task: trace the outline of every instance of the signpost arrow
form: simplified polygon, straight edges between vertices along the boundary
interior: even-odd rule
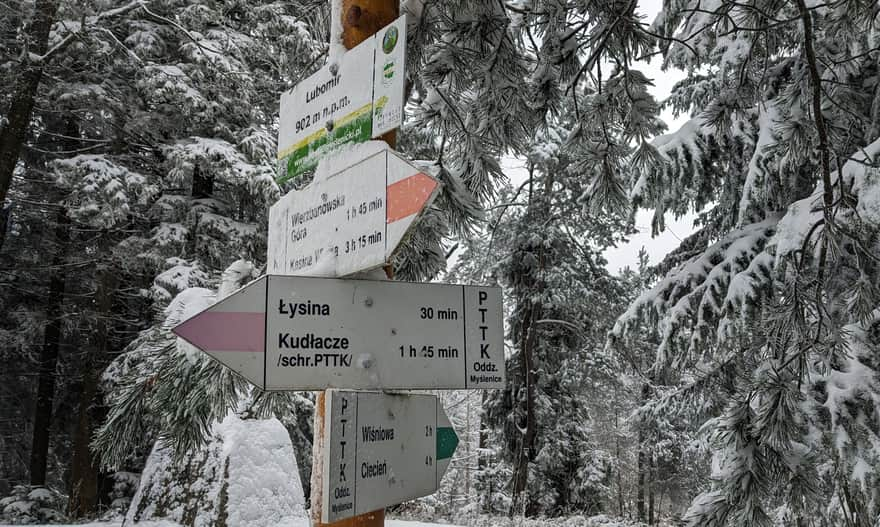
[[[497,287],[266,275],[174,328],[175,333],[235,371],[264,390],[304,390],[334,388],[369,389],[484,389],[505,387],[501,291]]]
[[[268,273],[338,277],[383,266],[388,262],[400,242],[434,198],[439,188],[438,182],[404,160],[382,143],[371,143],[358,149],[359,156],[349,163],[335,161],[338,171],[326,179],[315,181],[302,190],[290,192],[271,207],[269,222]]]
[[[327,523],[431,494],[437,490],[459,441],[437,397],[432,395],[396,394],[331,390],[325,400],[324,436],[330,446],[324,449],[322,507],[322,522]]]

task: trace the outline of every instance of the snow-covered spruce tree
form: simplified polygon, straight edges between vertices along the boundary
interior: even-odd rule
[[[651,31],[660,34],[666,65],[684,68],[688,76],[677,85],[668,104],[693,116],[680,130],[642,147],[634,158],[632,195],[639,204],[656,208],[655,227],[662,230],[662,213],[707,209],[700,217],[700,229],[664,262],[665,277],[632,304],[616,325],[609,343],[624,346],[640,322],[651,321],[660,331],[653,369],[677,377],[680,390],[656,399],[644,410],[662,413],[687,405],[704,415],[702,429],[714,447],[713,487],[695,498],[687,517],[690,525],[797,525],[808,516],[825,524],[871,526],[880,513],[878,440],[880,388],[877,359],[880,342],[880,299],[877,292],[880,251],[880,187],[877,165],[880,143],[878,136],[877,18],[875,5],[859,1],[807,4],[802,0],[743,4],[723,0],[710,5],[688,0],[667,1]]]
[[[10,194],[16,247],[5,253],[19,276],[40,277],[40,268],[27,263],[41,233],[54,234],[40,208],[73,224],[69,250],[51,263],[62,278],[34,288],[34,292],[58,282],[74,301],[63,300],[69,315],[47,308],[59,320],[72,321],[44,339],[65,342],[56,355],[78,368],[59,378],[74,381],[55,387],[54,365],[47,367],[47,378],[63,402],[70,396],[73,409],[95,407],[82,379],[94,383],[104,364],[86,359],[94,355],[106,364],[131,338],[131,333],[151,325],[180,285],[214,284],[221,270],[238,258],[262,259],[266,206],[277,194],[269,169],[275,145],[273,126],[280,91],[296,82],[321,53],[325,40],[320,11],[296,3],[192,2],[155,5],[137,2],[61,3],[48,43],[54,54],[46,58],[32,135],[69,139],[57,148],[40,139],[24,161],[39,169],[17,176]],[[119,281],[113,296],[139,308],[128,316],[115,303],[110,310],[110,333],[118,338],[101,350],[89,341],[101,335],[108,308],[94,310],[108,268]],[[89,463],[87,445],[97,414],[76,428],[75,442]],[[26,313],[16,307],[9,336],[22,335]],[[69,426],[63,425],[51,442],[54,448],[65,444]],[[144,309],[144,302],[153,302],[154,313]],[[128,444],[137,458],[138,445]],[[47,187],[35,188],[39,178]],[[4,296],[15,291],[4,287]]]
[[[55,14],[66,21],[53,24],[46,36],[48,51],[42,57],[35,53],[26,31],[21,42],[4,41],[4,53],[18,49],[24,63],[39,62],[46,75],[32,88],[33,118],[28,117],[28,128],[8,197],[9,228],[0,260],[8,286],[0,289],[0,301],[8,314],[0,338],[14,368],[4,369],[4,392],[17,393],[18,407],[8,432],[1,435],[20,445],[21,458],[30,458],[26,473],[19,468],[3,473],[16,480],[63,489],[71,497],[67,507],[75,514],[94,508],[100,477],[87,450],[93,423],[102,410],[95,397],[98,373],[137,329],[144,301],[130,285],[140,278],[115,249],[136,228],[134,219],[151,194],[148,181],[134,170],[101,160],[100,152],[118,149],[122,134],[114,127],[121,98],[113,86],[117,78],[97,73],[114,59],[113,42],[100,29],[108,29],[127,11],[89,9],[81,3],[57,2]],[[38,2],[35,7],[20,2],[4,22],[18,17],[18,23],[30,27],[49,2]],[[82,153],[82,167],[93,160],[100,167],[88,176],[63,162]],[[19,103],[19,86],[11,91],[16,94],[2,109],[14,121]],[[79,31],[86,26],[104,38],[91,39]],[[33,64],[24,64],[18,74],[25,77]],[[80,192],[73,191],[71,177],[80,183]],[[2,155],[11,154],[4,141]],[[4,460],[9,451],[1,444]],[[12,65],[4,55],[4,68]]]
[[[530,467],[539,456],[537,408],[539,404],[535,349],[554,341],[533,323],[544,318],[544,302],[559,292],[547,289],[547,272],[555,267],[570,241],[562,227],[549,225],[555,214],[576,215],[586,209],[598,213],[605,205],[626,200],[620,174],[633,142],[637,143],[663,130],[656,117],[657,105],[647,92],[648,80],[630,67],[631,58],[647,50],[652,37],[638,25],[634,3],[590,3],[550,1],[517,5],[486,2],[450,3],[450,11],[432,26],[448,34],[426,61],[420,119],[434,128],[453,158],[470,162],[458,168],[481,167],[482,152],[469,149],[475,135],[495,139],[488,144],[536,158],[528,195],[527,211],[510,241],[514,248],[504,275],[514,291],[515,314],[510,321],[517,350],[510,368],[511,386],[504,396],[506,402],[490,401],[500,422],[507,420],[504,436],[514,476],[510,488],[512,512],[536,513],[569,510],[568,494],[562,493],[545,504],[524,495],[530,480]],[[473,67],[461,43],[473,43],[491,50],[492,61]],[[466,187],[478,196],[491,195],[491,181],[463,171]],[[595,220],[589,236],[608,239],[614,228]],[[464,97],[450,98],[447,93],[464,82]],[[572,507],[589,508],[583,502]],[[490,35],[489,42],[477,38]],[[567,126],[549,125],[565,121]],[[576,216],[586,223],[591,218]],[[551,353],[560,355],[558,346]]]
[[[65,485],[62,475],[71,457],[72,435],[76,421],[76,393],[82,373],[76,357],[97,344],[97,340],[75,333],[77,324],[105,324],[110,317],[94,301],[94,265],[104,265],[103,254],[71,256],[70,249],[74,247],[97,249],[102,241],[92,232],[86,234],[82,226],[72,227],[66,209],[53,202],[60,194],[53,179],[55,175],[46,165],[58,151],[79,147],[75,141],[59,140],[44,134],[33,144],[44,152],[27,160],[19,177],[28,183],[10,193],[17,200],[26,200],[30,206],[16,212],[15,228],[7,237],[9,251],[0,252],[0,265],[3,269],[3,286],[0,290],[0,304],[7,315],[0,324],[0,360],[4,361],[0,394],[4,417],[0,434],[0,454],[4,477],[17,484],[48,485],[55,489],[64,489]],[[46,119],[46,132],[60,131],[57,120]],[[127,316],[125,295],[119,295],[119,315]]]
[[[609,467],[612,472],[613,508],[619,516],[631,515],[642,522],[653,525],[664,519],[676,519],[685,511],[695,490],[704,488],[707,479],[702,473],[706,467],[706,443],[697,440],[697,435],[690,423],[699,418],[693,410],[664,413],[645,411],[644,404],[677,389],[677,379],[657,375],[652,368],[658,333],[646,319],[638,329],[638,338],[629,339],[625,348],[607,349],[598,355],[606,367],[594,369],[598,373],[591,376],[591,382],[599,387],[601,395],[593,400],[600,445],[607,451],[613,453]],[[620,278],[626,292],[623,303],[632,302],[655,282],[655,272],[648,264],[648,254],[643,248],[639,255],[638,271],[627,268],[621,271]]]
[[[611,326],[612,305],[622,296],[621,286],[605,271],[601,251],[624,226],[622,219],[594,217],[578,199],[589,185],[564,151],[565,138],[571,135],[570,127],[556,125],[536,134],[528,160],[529,178],[516,189],[507,187],[492,208],[484,236],[469,241],[452,278],[464,281],[504,284],[513,348],[507,367],[510,387],[486,398],[480,442],[481,456],[493,445],[498,445],[497,457],[480,460],[478,482],[486,512],[547,515],[599,512],[605,508],[609,479],[605,468],[608,458],[593,439],[590,376],[596,374],[596,351],[601,352],[605,331]]]
[[[17,359],[18,368],[4,371],[4,395],[15,393],[19,409],[38,408],[32,426],[10,423],[10,434],[3,433],[3,464],[13,458],[7,444],[31,454],[31,481],[66,488],[74,514],[88,513],[95,505],[95,464],[87,449],[93,426],[103,410],[94,392],[101,369],[152,317],[143,307],[149,296],[140,295],[158,272],[168,270],[170,275],[199,261],[188,260],[210,240],[238,252],[212,265],[224,265],[249,248],[260,255],[257,224],[240,211],[261,213],[248,202],[262,197],[259,166],[274,148],[271,129],[275,91],[295,65],[312,59],[304,50],[305,25],[289,15],[296,7],[271,4],[248,10],[253,15],[236,47],[225,41],[217,49],[248,58],[251,70],[264,72],[236,85],[229,78],[244,73],[217,71],[222,54],[211,58],[208,39],[227,36],[212,20],[200,20],[202,33],[172,20],[179,10],[170,5],[167,12],[138,2],[95,5],[79,2],[60,4],[48,41],[52,54],[43,58],[46,74],[35,90],[36,112],[10,194],[11,226],[2,259],[11,286],[2,289],[4,311],[15,314],[4,321],[3,351],[34,361]],[[227,208],[219,215],[210,202],[195,203],[184,168],[176,179],[166,176],[191,159],[176,158],[177,167],[166,160],[203,136],[220,139],[203,152],[202,162],[214,167],[196,182],[196,196],[209,197],[206,181],[220,171],[217,195]],[[180,118],[188,112],[226,115],[215,121]],[[228,2],[219,8],[235,21],[242,6]],[[266,61],[263,50],[282,45],[291,55],[267,53],[277,59]],[[28,476],[22,466],[2,473],[16,479]],[[168,300],[166,290],[153,288],[159,307]],[[22,2],[19,23],[29,24],[28,6]],[[39,389],[29,398],[35,371],[39,373]],[[240,191],[231,199],[222,197],[234,183]],[[70,481],[60,480],[69,461]],[[256,94],[244,105],[249,85]],[[42,341],[27,336],[43,334]],[[189,15],[200,11],[194,4]]]
[[[596,95],[568,109],[581,120],[567,146],[577,149],[577,161],[592,189],[581,197],[594,204],[621,203],[626,197],[618,171],[629,150],[629,141],[642,141],[660,131],[656,104],[647,91],[649,80],[631,67],[631,58],[646,52],[653,38],[638,23],[634,2],[588,2],[557,0],[507,4],[489,0],[405,3],[404,10],[412,15],[408,70],[413,82],[413,130],[404,136],[403,148],[413,147],[435,160],[434,171],[444,185],[439,202],[443,221],[427,221],[420,225],[411,247],[422,250],[432,247],[446,234],[463,235],[479,214],[479,206],[492,196],[503,176],[497,160],[504,154],[526,155],[534,130],[544,125],[547,117],[562,110],[560,100],[574,101],[584,93]],[[417,260],[404,251],[397,266],[406,276],[429,275],[442,268],[441,253],[435,250],[431,258]]]
[[[513,29],[509,13],[502,3],[488,0],[467,1],[457,0],[450,2],[406,2],[402,9],[410,15],[407,70],[411,83],[411,111],[397,148],[413,157],[431,161],[427,168],[444,184],[436,204],[422,219],[395,262],[395,275],[405,279],[430,277],[445,268],[445,253],[440,249],[443,239],[453,236],[466,236],[481,216],[482,208],[492,196],[496,187],[504,178],[499,165],[499,158],[506,153],[519,150],[533,123],[533,115],[521,86],[527,72],[527,60]]]

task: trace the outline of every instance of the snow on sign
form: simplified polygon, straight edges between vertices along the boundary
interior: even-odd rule
[[[329,523],[431,494],[437,490],[459,441],[457,436],[437,397],[432,395],[396,394],[331,390],[326,398],[324,436],[329,445],[324,451],[322,482],[322,522]]]
[[[282,183],[316,167],[319,160],[342,144],[365,141],[398,127],[402,122],[404,99],[406,24],[405,15],[342,55],[337,64],[329,64],[281,96],[278,150],[279,169],[278,182]]]
[[[358,147],[368,155],[355,157],[356,161],[328,178],[314,181],[301,191],[291,191],[269,209],[268,274],[339,277],[381,266],[388,262],[399,244],[424,209],[430,204],[439,188],[437,181],[401,159],[382,142],[374,141],[371,148]]]
[[[176,334],[235,371],[264,390],[317,390],[329,388],[371,389],[484,389],[503,388],[505,379],[503,344],[501,290],[495,287],[267,275],[255,281],[174,328]]]

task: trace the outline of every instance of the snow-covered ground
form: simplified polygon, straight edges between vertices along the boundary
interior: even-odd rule
[[[385,519],[385,527],[456,527],[445,524],[429,523],[423,522]],[[101,522],[95,522],[80,524],[69,524],[65,525],[55,524],[47,524],[42,527],[122,527],[123,523],[121,519],[115,521]],[[152,527],[178,527],[177,523],[166,521],[144,521],[136,523],[129,522],[125,526]],[[309,527],[309,522],[303,518],[301,527]],[[0,527],[12,527],[11,525],[5,524],[0,524]]]

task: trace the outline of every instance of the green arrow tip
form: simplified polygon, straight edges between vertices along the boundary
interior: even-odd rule
[[[459,438],[452,427],[437,427],[436,444],[436,456],[438,460],[442,459],[451,458],[459,442]]]

